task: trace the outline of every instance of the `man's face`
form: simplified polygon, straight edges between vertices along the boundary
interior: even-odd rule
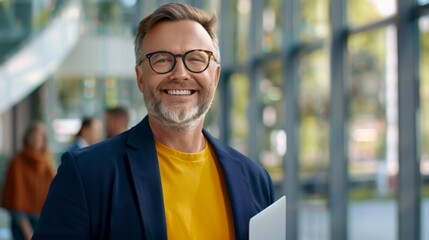
[[[107,113],[105,116],[105,125],[106,137],[108,138],[112,137],[116,134],[115,131],[118,126],[116,125],[118,124],[115,118],[112,114]]]
[[[149,115],[154,117],[163,124],[169,126],[173,126],[180,129],[187,129],[201,122],[201,118],[204,117],[211,104],[217,84],[219,79],[220,67],[212,58],[210,64],[206,70],[200,73],[193,73],[186,69],[180,57],[178,56],[176,65],[172,71],[165,74],[160,74],[155,72],[151,69],[148,58],[145,58],[141,65],[136,67],[137,83],[140,90],[143,93],[146,106],[148,109]],[[209,50],[215,53],[216,49],[209,35],[201,25],[193,21],[167,22],[157,23],[147,34],[143,40],[142,47],[142,57],[149,53],[156,51],[167,51],[177,54],[182,54],[190,50],[199,49]]]
[[[88,139],[86,139],[89,144],[94,144],[100,141],[102,137],[103,124],[102,123],[100,120],[96,119],[91,124],[88,130]]]

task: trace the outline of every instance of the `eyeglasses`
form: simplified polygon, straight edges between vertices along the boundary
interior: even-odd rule
[[[194,73],[200,73],[206,70],[210,64],[210,60],[212,57],[216,63],[217,61],[215,57],[214,58],[213,52],[206,50],[198,49],[188,51],[183,54],[176,54],[166,51],[158,51],[146,54],[146,57],[149,61],[150,66],[155,73],[161,74],[165,74],[171,72],[174,68],[177,62],[176,58],[181,57],[184,64],[187,70]],[[143,62],[145,58],[138,63],[139,66]]]

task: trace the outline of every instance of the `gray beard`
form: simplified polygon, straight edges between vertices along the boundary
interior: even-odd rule
[[[145,104],[147,108],[149,115],[153,117],[159,121],[164,127],[176,132],[180,133],[184,133],[192,131],[201,121],[203,119],[210,108],[212,100],[204,101],[200,101],[199,104],[188,111],[179,110],[173,107],[169,107],[165,106],[162,102],[154,98],[148,102],[145,98]]]

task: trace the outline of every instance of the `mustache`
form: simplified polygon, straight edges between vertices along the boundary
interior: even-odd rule
[[[198,83],[194,82],[182,82],[184,81],[178,82],[174,80],[170,80],[162,83],[157,87],[160,89],[176,89],[174,88],[184,89],[201,90],[202,88]]]

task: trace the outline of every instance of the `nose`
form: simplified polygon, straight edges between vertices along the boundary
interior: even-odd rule
[[[176,57],[176,63],[172,71],[172,72],[175,76],[183,78],[183,77],[187,77],[189,73],[188,70],[185,65],[182,57]]]

